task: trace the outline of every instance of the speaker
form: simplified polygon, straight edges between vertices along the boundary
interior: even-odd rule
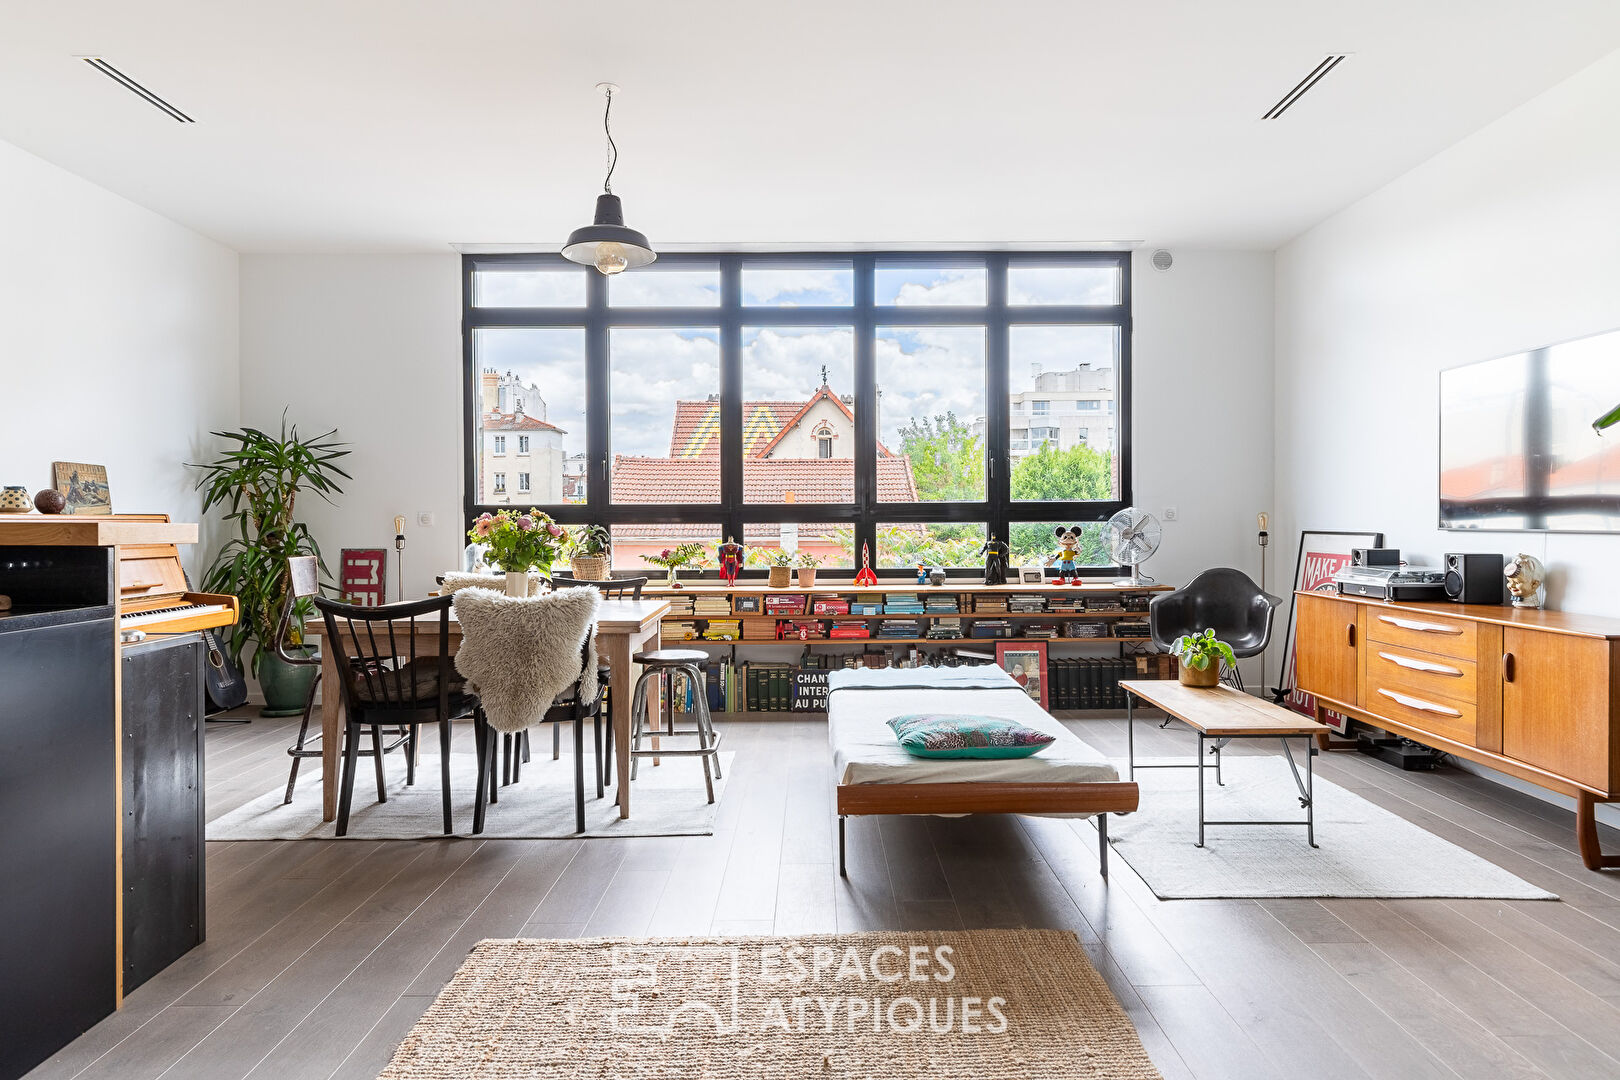
[[[1398,567],[1401,561],[1399,548],[1351,548],[1351,565],[1356,566],[1383,566]]]
[[[1448,598],[1462,603],[1500,605],[1505,600],[1504,557],[1499,554],[1449,553],[1444,556],[1444,588]]]

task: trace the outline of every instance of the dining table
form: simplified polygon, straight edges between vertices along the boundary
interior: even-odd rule
[[[595,627],[598,653],[611,665],[609,704],[614,735],[614,762],[620,818],[630,817],[630,766],[631,736],[632,658],[637,652],[660,648],[660,625],[670,606],[668,600],[602,598]],[[343,705],[334,649],[322,646],[321,655],[322,804],[324,821],[334,821],[337,813],[343,722]],[[436,612],[414,619],[420,646],[436,650],[441,618]],[[453,655],[459,647],[462,632],[452,607],[447,624],[448,652]],[[323,621],[311,620],[304,631],[307,639],[322,640],[327,632]],[[345,643],[352,654],[368,655],[356,639]],[[658,716],[649,714],[649,730],[657,731],[660,726]],[[648,695],[650,714],[658,708],[657,695]]]

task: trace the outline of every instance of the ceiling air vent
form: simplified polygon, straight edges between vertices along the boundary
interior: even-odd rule
[[[184,113],[101,58],[93,56],[84,56],[79,58],[177,121],[183,123],[195,123],[194,119]]]
[[[1346,58],[1348,54],[1329,54],[1312,71],[1265,113],[1262,119],[1273,120],[1277,119]]]

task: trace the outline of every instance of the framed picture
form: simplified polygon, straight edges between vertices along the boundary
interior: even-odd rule
[[[1046,674],[1047,664],[1047,643],[1038,641],[1003,641],[996,644],[996,662],[1022,686],[1030,697],[1044,708],[1048,707],[1049,698]]]
[[[1307,716],[1316,717],[1316,702],[1314,696],[1300,691],[1295,686],[1296,654],[1296,591],[1333,591],[1333,576],[1350,562],[1350,551],[1355,547],[1383,547],[1384,534],[1380,532],[1351,532],[1303,531],[1301,536],[1293,587],[1289,597],[1289,612],[1284,640],[1284,659],[1277,693],[1282,704]],[[1321,719],[1342,734],[1346,732],[1349,718],[1328,710]]]
[[[339,586],[344,602],[360,607],[377,607],[386,604],[386,548],[373,549],[342,549],[340,555]]]
[[[108,478],[105,466],[70,462],[52,462],[52,486],[67,498],[64,513],[86,515],[111,515],[112,508]]]

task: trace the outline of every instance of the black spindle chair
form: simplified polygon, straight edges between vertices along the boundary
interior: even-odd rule
[[[342,689],[346,720],[341,786],[336,832],[339,837],[347,834],[361,730],[370,729],[374,746],[381,747],[381,728],[405,725],[409,731],[406,760],[414,762],[420,724],[437,721],[440,731],[443,826],[446,835],[453,833],[451,802],[451,720],[468,714],[472,704],[463,679],[454,671],[449,650],[449,616],[453,597],[443,596],[377,607],[360,607],[312,597],[327,624],[324,647],[333,649],[337,668],[343,674]],[[380,754],[378,758],[379,801],[385,801]],[[382,657],[383,663],[367,662]]]
[[[319,594],[319,560],[315,555],[288,558],[288,594],[276,629],[274,649],[278,657],[287,664],[315,669],[295,743],[286,750],[291,759],[288,781],[284,796],[284,805],[292,802],[302,759],[321,757],[323,751],[310,743],[321,738],[318,731],[312,740],[309,729],[317,694],[321,683],[321,656],[304,649],[289,651],[291,632],[300,603],[307,603]],[[391,752],[409,742],[409,729],[402,727],[397,729],[393,740],[380,748],[383,754]],[[383,768],[379,757],[377,773],[380,800],[386,800],[386,788]],[[414,783],[414,758],[407,757],[407,783]],[[378,757],[378,749],[360,750],[359,756]],[[381,661],[366,659],[364,663],[375,664]]]

